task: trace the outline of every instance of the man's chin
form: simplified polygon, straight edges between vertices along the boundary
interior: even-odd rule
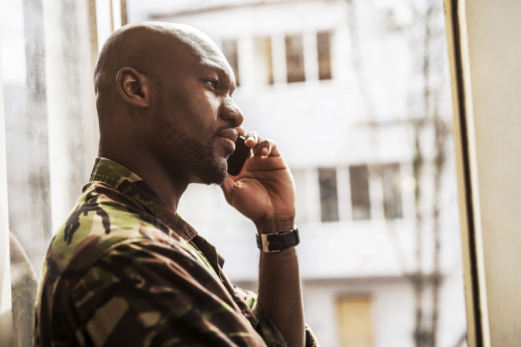
[[[208,185],[215,184],[220,185],[226,178],[228,174],[227,171],[227,164],[225,159],[223,159],[218,161],[214,161],[212,164],[208,165],[204,168],[201,168],[201,171],[198,176],[196,181],[193,183],[199,183]]]

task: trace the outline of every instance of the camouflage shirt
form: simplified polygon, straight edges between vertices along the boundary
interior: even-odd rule
[[[39,289],[36,311],[34,344],[40,346],[287,346],[277,327],[265,314],[255,317],[252,310],[256,303],[255,293],[244,291],[232,285],[222,270],[223,259],[214,248],[180,217],[168,209],[157,194],[143,180],[126,168],[109,159],[97,158],[90,182],[83,187],[83,193],[67,220],[60,228],[52,240],[46,256]],[[312,334],[307,330],[307,346],[318,346]]]

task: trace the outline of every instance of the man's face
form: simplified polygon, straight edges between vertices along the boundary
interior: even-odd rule
[[[186,52],[176,51],[175,61],[167,62],[163,74],[155,76],[157,96],[153,102],[152,127],[152,135],[154,146],[154,151],[173,174],[189,181],[208,184],[221,182],[226,178],[227,159],[234,149],[234,144],[237,134],[235,130],[243,121],[242,113],[230,97],[236,86],[232,70],[222,54],[216,50],[201,54],[188,47]]]

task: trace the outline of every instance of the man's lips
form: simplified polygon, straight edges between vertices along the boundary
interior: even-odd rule
[[[235,151],[235,143],[237,139],[238,135],[238,132],[234,129],[227,129],[222,131],[217,134],[217,137],[224,146],[228,148],[231,152]]]

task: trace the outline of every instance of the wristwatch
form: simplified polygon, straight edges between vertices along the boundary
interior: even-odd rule
[[[279,252],[295,246],[300,243],[298,229],[295,225],[295,227],[288,231],[270,234],[256,234],[256,237],[258,248],[267,253]]]

